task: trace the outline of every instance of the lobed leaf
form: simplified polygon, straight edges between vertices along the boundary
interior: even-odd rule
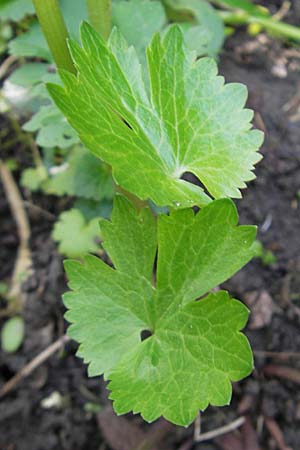
[[[203,58],[196,61],[194,55],[185,48],[182,32],[177,26],[170,27],[164,36],[155,35],[147,51],[148,66],[151,89],[151,97],[147,94],[139,62],[133,47],[129,47],[116,29],[112,34],[108,44],[85,22],[81,30],[82,49],[74,40],[70,44],[73,59],[78,71],[78,78],[66,72],[61,74],[65,87],[50,84],[48,88],[57,106],[61,109],[88,149],[112,166],[113,175],[117,183],[143,200],[150,199],[159,206],[173,206],[181,208],[195,204],[201,207],[212,200],[200,187],[184,181],[181,177],[187,172],[191,172],[198,177],[212,197],[241,197],[240,189],[246,186],[245,182],[254,178],[252,170],[261,157],[256,152],[262,141],[262,132],[251,129],[252,110],[244,109],[247,93],[245,86],[235,83],[224,85],[224,77],[218,76],[215,62],[209,58]]]
[[[99,226],[99,218],[94,218],[88,221],[86,221],[84,216],[80,210],[74,208],[60,214],[58,221],[55,223],[52,234],[54,240],[59,243],[58,247],[61,254],[63,254],[71,258],[81,257],[88,252],[96,252],[99,248],[96,242],[96,238],[99,238],[100,233]]]
[[[69,260],[65,264],[72,291],[64,295],[64,301],[68,309],[66,317],[71,323],[68,334],[80,343],[78,353],[89,365],[90,376],[102,374],[110,381],[109,387],[116,412],[121,414],[131,411],[140,412],[145,419],[150,422],[162,415],[174,423],[186,426],[194,420],[199,409],[205,409],[209,404],[218,405],[228,404],[231,397],[231,381],[237,381],[250,373],[253,365],[251,352],[247,339],[240,332],[247,320],[248,312],[246,307],[223,291],[198,299],[238,270],[251,259],[253,252],[252,246],[255,236],[255,227],[237,226],[237,213],[234,205],[230,199],[216,200],[195,215],[191,209],[174,211],[168,217],[159,215],[157,225],[149,209],[138,211],[128,200],[120,196],[116,196],[111,222],[102,222],[101,229],[104,245],[114,267],[110,267],[97,257],[87,256],[83,264]],[[158,246],[156,280],[153,284],[153,268],[156,256]],[[151,335],[147,339],[142,339],[145,330]]]

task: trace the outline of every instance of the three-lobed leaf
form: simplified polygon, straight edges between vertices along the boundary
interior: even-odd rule
[[[72,323],[69,329],[69,335],[80,343],[78,354],[89,364],[90,376],[102,374],[110,381],[109,387],[116,413],[140,412],[147,421],[153,421],[162,415],[176,424],[187,425],[193,421],[199,409],[205,409],[208,404],[219,405],[229,404],[231,396],[231,381],[237,381],[250,373],[252,369],[252,355],[247,339],[240,332],[247,320],[248,310],[238,301],[230,298],[227,292],[210,293],[204,298],[197,300],[234,273],[250,260],[253,254],[252,246],[255,236],[255,227],[237,226],[237,214],[234,204],[228,199],[217,200],[204,208],[196,215],[189,209],[173,211],[170,216],[160,215],[156,223],[150,211],[144,208],[139,213],[128,200],[121,196],[116,196],[111,222],[105,221],[101,223],[101,234],[104,240],[104,246],[113,264],[112,268],[97,257],[87,256],[82,264],[75,261],[66,261],[66,267],[72,291],[64,295],[64,301],[68,309],[66,319]],[[142,341],[141,334],[147,329],[151,336]],[[157,268],[154,282],[153,268],[157,251]]]
[[[96,241],[100,234],[99,225],[99,218],[93,218],[87,221],[82,212],[78,209],[74,208],[60,214],[58,221],[55,223],[52,234],[53,239],[58,242],[59,251],[68,257],[73,258],[81,257],[89,252],[95,252],[100,248]]]
[[[61,74],[65,87],[49,85],[48,89],[57,105],[61,109],[88,149],[111,166],[117,183],[143,200],[150,199],[159,206],[171,205],[182,208],[195,204],[201,206],[210,202],[211,198],[201,188],[182,179],[184,173],[191,172],[198,177],[212,197],[240,197],[239,189],[246,187],[245,182],[254,178],[252,170],[261,157],[257,152],[262,140],[262,132],[251,129],[252,110],[244,109],[248,91],[245,86],[235,83],[225,85],[223,77],[217,75],[217,66],[211,58],[195,59],[195,55],[185,48],[182,32],[177,26],[170,27],[164,36],[155,35],[147,51],[151,96],[144,85],[140,64],[134,49],[128,46],[116,29],[112,34],[108,44],[85,22],[81,30],[82,49],[74,40],[70,44],[71,53],[78,72],[78,78],[66,72]]]

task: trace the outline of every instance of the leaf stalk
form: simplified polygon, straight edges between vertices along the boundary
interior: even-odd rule
[[[55,63],[58,69],[63,69],[76,74],[76,71],[67,45],[68,31],[63,18],[58,1],[59,0],[33,0],[34,5],[39,22],[53,57]]]
[[[110,34],[112,25],[112,11],[111,0],[87,0],[88,15],[90,24],[93,26],[95,30],[99,32],[104,39],[108,38]]]

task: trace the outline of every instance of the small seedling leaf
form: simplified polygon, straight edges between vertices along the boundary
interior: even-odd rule
[[[1,344],[3,351],[10,353],[16,352],[23,342],[25,329],[24,322],[23,318],[17,316],[11,318],[5,322],[1,330]]]

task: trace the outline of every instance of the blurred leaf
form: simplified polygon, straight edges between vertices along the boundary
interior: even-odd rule
[[[28,31],[20,35],[14,39],[10,41],[9,46],[9,51],[11,55],[22,57],[38,57],[50,62],[52,61],[52,57],[49,49],[45,39],[38,23],[34,22],[30,27]]]
[[[13,35],[13,30],[11,24],[7,22],[1,22],[1,19],[0,22],[0,55],[6,51],[8,42],[12,37]],[[1,10],[0,12],[1,14]]]
[[[60,0],[62,11],[69,33],[70,37],[74,39],[79,40],[79,33],[80,23],[88,18],[86,3],[88,3],[84,0]]]
[[[24,87],[31,87],[36,84],[40,83],[44,75],[46,75],[48,71],[49,65],[44,63],[26,63],[15,70],[9,78],[10,82]]]
[[[50,62],[53,61],[51,53],[38,23],[35,22],[30,25],[29,30],[18,36],[9,43],[9,48],[10,54],[17,56],[32,57],[38,57]],[[79,39],[79,26],[81,21],[87,18],[86,6],[84,1],[61,0],[62,12],[66,22],[70,36],[75,39]],[[31,5],[31,0],[28,0]]]
[[[41,166],[41,167],[34,168],[30,168],[23,170],[21,180],[21,185],[27,188],[31,191],[36,191],[40,189],[42,185],[42,184],[48,177],[45,167]]]
[[[261,241],[257,240],[256,240],[253,245],[254,253],[254,257],[261,259],[262,263],[267,266],[271,265],[275,263],[276,263],[276,257],[272,251],[266,249],[263,245]]]
[[[190,13],[189,14],[194,18],[194,23],[199,25],[188,29],[188,34],[186,38],[187,44],[192,50],[196,50],[198,55],[207,54],[212,56],[218,53],[222,47],[225,35],[223,22],[213,7],[209,3],[204,0],[163,0],[165,5],[172,10]],[[204,35],[205,39],[205,42],[202,41]],[[204,44],[205,46],[203,51]]]
[[[99,217],[108,219],[110,217],[112,209],[112,200],[107,200],[101,201],[101,202],[89,199],[82,198],[78,198],[74,204],[74,208],[79,209],[87,220],[90,220],[95,217]]]
[[[211,35],[206,28],[201,25],[196,26],[189,23],[183,23],[179,25],[183,32],[186,45],[191,49],[196,51],[198,55],[204,55],[208,53],[208,47],[211,39]]]
[[[77,135],[58,108],[53,104],[46,106],[42,106],[38,112],[27,122],[23,125],[24,131],[37,132],[36,142],[39,146],[48,148],[55,147],[68,148],[79,142]]]
[[[184,23],[180,25],[184,33],[184,37],[187,45],[191,50],[195,50],[198,55],[208,54],[213,56],[219,51],[222,46],[224,38],[224,27],[222,21],[212,6],[205,1],[199,0],[164,0],[165,6],[170,10],[170,8],[176,11],[178,18],[182,16]],[[155,33],[162,30],[167,24],[167,19],[165,11],[160,1],[140,0],[123,1],[113,3],[113,24],[118,27],[128,43],[136,48],[140,59],[143,65],[146,65],[145,50]],[[185,21],[190,17],[193,19],[190,23]]]
[[[21,20],[25,15],[34,14],[34,8],[32,0],[0,0],[0,16],[1,20],[9,20],[17,22]]]
[[[96,252],[99,247],[94,239],[100,236],[99,218],[95,218],[90,221],[86,221],[82,213],[77,209],[71,209],[71,210],[64,212],[59,216],[59,220],[55,223],[52,235],[53,239],[59,243],[58,247],[60,252],[61,253],[71,258],[75,258],[80,257],[89,252]]]
[[[5,294],[7,294],[9,287],[7,283],[2,281],[0,281],[0,296],[5,296]]]
[[[167,21],[164,9],[160,1],[138,0],[133,0],[129,1],[121,1],[113,4],[113,25],[117,26],[125,38],[129,45],[133,45],[136,49],[143,63],[146,64],[146,59],[145,50],[151,40],[152,36],[163,28]]]
[[[101,160],[93,155],[86,149],[79,146],[73,149],[68,159],[61,169],[57,166],[58,172],[50,178],[44,187],[46,192],[50,194],[74,196],[97,200],[101,200],[104,198],[112,198],[114,193],[113,181],[110,172]]]
[[[8,167],[10,171],[15,171],[19,168],[19,164],[17,160],[13,158],[8,158],[10,159],[6,159],[5,163],[7,167]]]
[[[96,414],[97,414],[102,410],[102,406],[100,404],[92,402],[88,402],[84,404],[84,410],[89,413]]]
[[[40,83],[35,84],[31,89],[31,95],[34,97],[40,97],[41,99],[45,99],[49,100],[50,104],[52,101],[46,88],[46,83],[56,83],[60,84],[61,83],[59,75],[55,72],[48,72],[42,76],[40,80]]]
[[[16,352],[23,342],[25,329],[24,322],[23,318],[16,316],[6,321],[1,330],[1,342],[2,348],[5,352],[12,353]]]

